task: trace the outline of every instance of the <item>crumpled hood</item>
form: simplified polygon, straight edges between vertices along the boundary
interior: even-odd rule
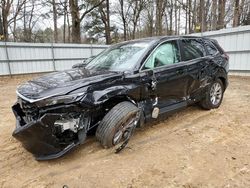
[[[31,101],[38,100],[58,95],[64,95],[68,93],[73,90],[98,82],[118,76],[121,77],[122,73],[113,72],[109,71],[96,71],[84,69],[80,69],[72,69],[64,71],[57,72],[51,73],[29,81],[19,86],[17,90],[18,95],[23,98],[30,99]]]

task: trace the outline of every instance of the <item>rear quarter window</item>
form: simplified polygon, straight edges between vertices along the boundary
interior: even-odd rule
[[[207,55],[214,55],[219,52],[218,51],[218,50],[211,41],[207,40],[204,41],[207,51]]]

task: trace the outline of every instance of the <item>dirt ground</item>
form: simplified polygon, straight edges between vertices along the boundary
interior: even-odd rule
[[[208,111],[203,110],[196,106],[190,107],[173,115],[157,124],[150,125],[143,129],[138,129],[125,150],[119,154],[114,154],[112,149],[107,150],[103,149],[93,136],[86,143],[62,158],[51,161],[37,162],[11,135],[15,125],[15,120],[10,108],[16,98],[15,89],[18,84],[32,77],[26,76],[9,79],[0,77],[0,187],[62,187],[66,184],[69,188],[74,187],[171,187],[196,188],[205,187],[234,187],[240,187],[245,188],[250,187],[250,77],[230,77],[230,85],[225,94],[223,103],[219,109]]]

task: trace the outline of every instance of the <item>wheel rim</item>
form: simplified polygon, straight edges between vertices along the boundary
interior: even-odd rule
[[[133,116],[125,121],[119,128],[116,132],[113,138],[113,145],[116,145],[121,142],[121,141],[126,139],[129,134],[130,129],[133,127],[136,122],[136,115]]]
[[[213,105],[218,105],[220,102],[222,98],[222,88],[220,84],[216,82],[217,83],[215,83],[211,86],[210,93],[210,100]]]

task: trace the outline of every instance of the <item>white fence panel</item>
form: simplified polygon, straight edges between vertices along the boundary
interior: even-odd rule
[[[108,46],[104,45],[97,45],[75,44],[54,44],[20,43],[8,43],[0,42],[0,75],[19,74],[31,73],[42,72],[48,72],[58,70],[63,70],[71,68],[74,64],[82,62],[85,59],[91,56],[99,54],[102,51]]]
[[[201,33],[192,34],[192,35],[199,36],[204,36],[210,38],[216,39],[223,48],[226,51],[230,58],[229,61],[229,68],[231,72],[240,73],[249,73],[250,71],[250,26],[241,26],[241,27],[225,29],[220,30],[216,31],[212,31]]]

